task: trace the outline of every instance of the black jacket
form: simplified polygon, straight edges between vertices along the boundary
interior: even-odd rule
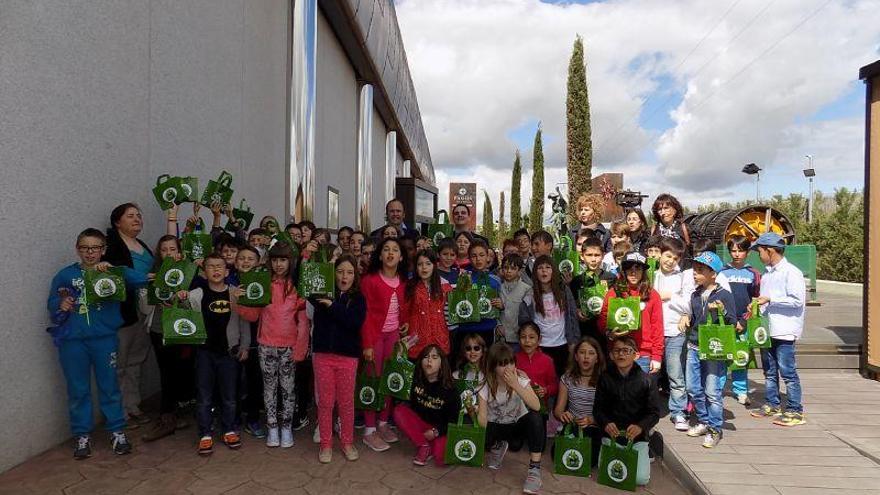
[[[433,383],[427,382],[423,384],[413,383],[410,399],[410,408],[424,421],[437,429],[441,436],[446,435],[448,423],[457,423],[459,412],[461,408],[460,395],[455,387],[444,387],[439,380]]]
[[[601,376],[596,390],[594,410],[594,419],[603,430],[608,423],[615,423],[621,431],[625,431],[630,424],[637,424],[643,429],[642,437],[646,438],[649,429],[656,425],[659,420],[659,412],[655,397],[656,393],[650,377],[635,363],[626,376],[622,376],[616,366],[612,365]]]
[[[364,296],[359,293],[352,296],[344,292],[327,308],[315,300],[309,299],[314,307],[312,345],[312,351],[319,353],[329,353],[358,358],[361,354],[361,340],[360,331],[366,316],[366,302]]]
[[[598,223],[596,228],[594,230],[594,236],[602,242],[603,248],[603,252],[610,252],[612,247],[611,242],[611,233],[602,223]],[[570,231],[571,238],[576,241],[578,234],[582,227],[580,225]]]
[[[114,266],[122,266],[133,268],[133,262],[130,250],[115,228],[111,228],[107,230],[107,244],[105,253],[101,260],[108,262]],[[123,326],[129,326],[137,322],[138,318],[138,309],[137,305],[138,291],[132,290],[126,291],[126,299],[120,306],[120,310],[123,321]],[[141,246],[151,255],[154,255],[147,245],[139,239],[137,239]]]

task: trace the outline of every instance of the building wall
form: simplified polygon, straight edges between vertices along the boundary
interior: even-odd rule
[[[3,2],[0,35],[0,80],[4,81],[0,97],[0,161],[4,170],[0,182],[0,222],[8,254],[0,266],[0,276],[9,283],[0,300],[4,323],[0,329],[4,344],[0,349],[0,394],[0,433],[7,443],[0,453],[0,472],[52,446],[69,435],[64,383],[53,346],[44,330],[48,321],[44,303],[49,282],[56,270],[75,260],[74,236],[85,227],[107,227],[110,209],[129,200],[142,204],[145,217],[144,241],[153,245],[165,223],[149,191],[157,175],[166,172],[197,175],[203,183],[226,168],[235,176],[236,198],[246,197],[255,211],[283,214],[286,134],[288,2],[284,0],[220,0],[101,2],[78,0],[32,2],[23,0]],[[155,390],[155,372],[149,374],[146,394]]]
[[[371,213],[371,229],[373,230],[385,224],[384,203],[385,172],[386,138],[387,132],[385,123],[378,111],[374,108],[373,112],[372,133],[372,204],[370,209]]]

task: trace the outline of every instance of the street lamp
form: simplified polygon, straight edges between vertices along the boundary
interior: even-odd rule
[[[813,179],[816,175],[813,166],[813,156],[808,154],[804,156],[808,159],[809,167],[803,170],[803,173],[806,178],[808,178],[809,186],[808,207],[807,210],[807,223],[811,223],[812,219],[812,212],[814,199],[813,190]]]
[[[754,163],[749,163],[742,168],[742,172],[748,175],[756,175],[756,203],[760,201],[760,171],[763,169],[759,167]]]

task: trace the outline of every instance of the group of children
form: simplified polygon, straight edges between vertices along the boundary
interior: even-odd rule
[[[698,247],[689,234],[677,199],[665,194],[658,197],[652,209],[655,223],[650,232],[642,210],[631,210],[608,230],[601,224],[602,202],[596,194],[578,199],[579,228],[571,233],[584,273],[561,272],[553,259],[554,239],[548,232],[519,230],[496,251],[480,235],[462,230],[435,243],[398,221],[369,234],[342,227],[331,244],[331,233],[307,221],[281,227],[272,216],[250,231],[223,232],[219,205],[212,208],[214,251],[195,261],[200,270],[191,287],[174,293],[173,304],[201,311],[208,339],[199,346],[164,345],[161,316],[173,303],[147,304],[146,285],[165,258],[183,259],[176,206],[167,212],[168,233],[159,240],[149,273],[125,266],[126,282],[137,295],[161,373],[161,416],[143,440],[154,441],[185,425],[180,405],[195,395],[199,454],[209,455],[214,449],[214,425],[219,423],[222,442],[231,449],[240,448],[242,430],[274,447],[288,448],[294,445],[294,431],[308,425],[308,410],[314,398],[317,420],[314,438],[320,463],[331,463],[334,432],[348,461],[358,460],[354,429],[363,426],[362,442],[373,451],[385,451],[404,434],[416,448],[413,464],[443,463],[447,427],[465,413],[486,429],[487,467],[499,470],[507,450],[529,449],[529,467],[522,491],[536,494],[541,488],[541,462],[546,443],[565,423],[584,429],[598,454],[601,437],[645,441],[660,418],[657,390],[660,375],[674,426],[713,448],[722,437],[722,393],[728,373],[725,361],[701,361],[696,348],[700,323],[719,317],[743,331],[754,297],[769,320],[773,346],[761,354],[767,383],[767,404],[751,413],[790,427],[804,422],[792,345],[803,329],[803,275],[784,259],[785,242],[775,234],[764,234],[753,243],[738,236],[727,241],[732,260],[726,267],[711,246]],[[119,303],[90,304],[81,286],[85,269],[107,270],[105,234],[89,228],[77,237],[79,260],[54,278],[48,304],[54,322],[69,329],[57,342],[67,382],[76,459],[90,457],[91,407],[88,375],[94,367],[102,411],[117,454],[131,452],[114,365],[120,316]],[[380,411],[355,412],[356,375],[361,368],[376,376],[400,349],[416,365],[409,402],[386,399]],[[498,295],[489,302],[499,316],[453,325],[447,299],[464,276],[474,285],[487,285]],[[296,291],[301,264],[320,254],[333,264],[336,289],[332,295],[304,298]],[[240,275],[262,266],[271,273],[271,301],[264,307],[241,306]],[[626,333],[609,327],[608,302],[616,296],[635,296],[640,302],[640,328]],[[588,312],[578,302],[580,290],[601,285],[609,287],[600,311]],[[732,374],[732,389],[741,403],[748,403],[745,371]],[[744,261],[750,249],[757,250],[767,269],[763,279]],[[785,411],[780,409],[778,375],[786,382],[788,399]],[[399,200],[391,200],[385,210],[403,211]],[[197,210],[183,231],[198,227]],[[649,278],[650,258],[656,259],[657,268]]]

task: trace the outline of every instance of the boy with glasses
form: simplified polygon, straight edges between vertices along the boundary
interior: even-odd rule
[[[635,362],[639,355],[638,346],[635,340],[629,336],[621,336],[613,339],[611,343],[610,356],[613,364],[607,372],[602,373],[597,386],[593,413],[595,421],[608,437],[615,440],[620,434],[633,441],[646,441],[649,431],[659,422],[659,412],[655,399],[656,395],[653,382],[640,366],[636,366]]]

